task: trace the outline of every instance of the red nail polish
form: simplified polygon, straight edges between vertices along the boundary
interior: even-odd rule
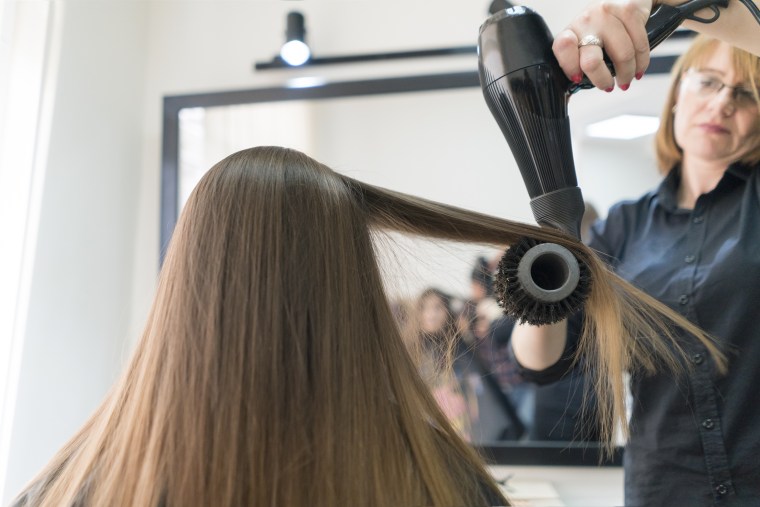
[[[626,91],[630,86],[630,84],[622,84],[624,85],[620,85],[620,88],[624,91]]]
[[[635,74],[635,77],[638,81],[639,80],[643,77],[643,72],[639,72]]]
[[[605,88],[605,92],[609,93],[613,91],[614,87],[610,87],[606,89]]]
[[[583,75],[582,77],[582,73],[579,73],[572,76],[571,79],[573,83],[578,84],[581,82]]]

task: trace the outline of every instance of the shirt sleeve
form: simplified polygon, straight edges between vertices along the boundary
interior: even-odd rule
[[[575,362],[575,354],[577,350],[578,339],[580,335],[580,327],[583,321],[583,311],[579,311],[568,319],[568,325],[567,338],[564,349],[560,358],[556,363],[543,370],[535,370],[522,366],[515,356],[510,345],[510,354],[514,362],[517,366],[517,371],[524,380],[540,385],[546,385],[557,381],[564,377],[568,372],[572,370]]]

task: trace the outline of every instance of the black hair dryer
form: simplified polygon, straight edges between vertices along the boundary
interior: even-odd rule
[[[478,47],[480,83],[487,104],[507,140],[528,191],[533,214],[538,224],[558,229],[580,239],[580,226],[584,210],[583,196],[577,182],[573,158],[567,104],[572,93],[593,86],[585,77],[579,85],[571,82],[561,69],[552,51],[553,38],[544,20],[532,9],[519,5],[495,13],[480,26]],[[717,20],[719,14],[718,7],[726,7],[729,0],[692,0],[679,6],[660,5],[651,15],[646,26],[651,49],[663,41],[687,18],[707,23]],[[546,266],[545,272],[555,273],[561,278],[536,285],[532,280],[519,280],[533,297],[541,301],[557,301],[559,288],[564,295],[570,293],[578,281],[566,277],[578,272],[577,267],[567,266],[568,250],[554,245],[565,252],[558,253],[550,248],[547,254],[536,257]],[[697,18],[695,12],[707,8],[713,11],[713,18]],[[522,267],[525,273],[535,273],[536,269]],[[609,58],[605,55],[608,67],[615,72]]]

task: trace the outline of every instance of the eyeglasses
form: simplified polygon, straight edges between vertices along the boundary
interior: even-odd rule
[[[716,95],[725,88],[731,89],[731,98],[736,108],[748,108],[753,106],[757,106],[758,102],[754,91],[747,87],[742,85],[738,86],[731,86],[724,83],[714,75],[698,71],[690,70],[682,77],[682,84],[689,90],[702,97],[711,97]]]

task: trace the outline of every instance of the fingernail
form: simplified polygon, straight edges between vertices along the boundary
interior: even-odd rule
[[[621,90],[626,91],[630,86],[630,84],[631,83],[627,84],[620,85]]]
[[[605,88],[605,92],[609,93],[613,91],[614,87],[610,87],[606,89]]]
[[[643,76],[644,73],[643,72],[639,72],[635,74],[635,78],[638,80],[640,80]]]
[[[572,82],[576,83],[574,84],[578,84],[581,82],[582,78],[582,73],[580,73],[573,75],[571,78]]]

